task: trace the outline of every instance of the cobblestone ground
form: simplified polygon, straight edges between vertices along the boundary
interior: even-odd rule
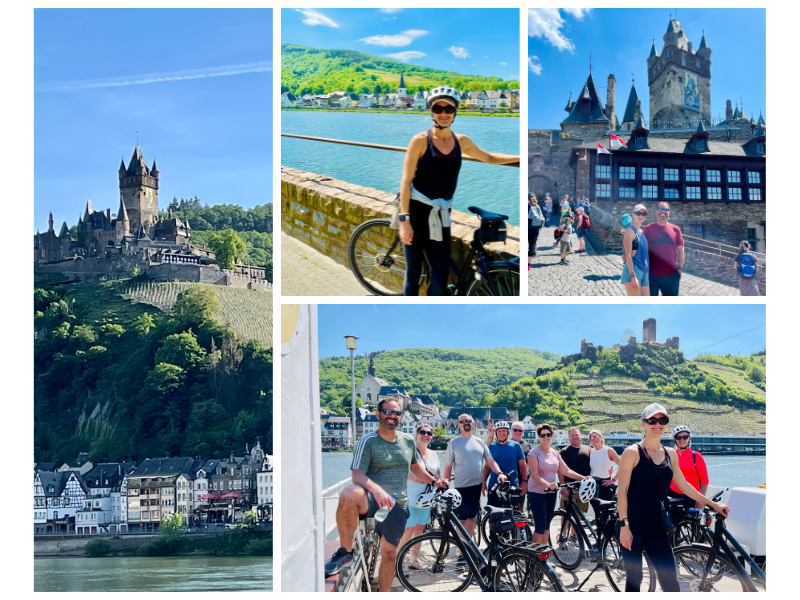
[[[557,247],[553,246],[553,234],[555,227],[541,228],[537,246],[537,254],[528,275],[528,296],[625,296],[625,289],[621,281],[621,276],[623,263],[621,255],[600,255],[586,242],[587,253],[574,254],[579,247],[577,235],[572,235],[573,247],[567,258],[569,265],[559,265],[560,255]],[[739,296],[739,288],[684,273],[680,288],[680,296]]]

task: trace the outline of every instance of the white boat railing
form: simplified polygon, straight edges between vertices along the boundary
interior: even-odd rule
[[[343,489],[351,484],[352,480],[349,478],[343,480],[332,486],[322,491],[322,502],[324,517],[324,533],[326,538],[336,527],[336,513],[338,506],[338,500]]]

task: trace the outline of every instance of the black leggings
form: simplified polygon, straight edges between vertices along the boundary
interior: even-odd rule
[[[555,510],[556,501],[558,494],[554,493],[545,493],[528,492],[528,500],[529,508],[533,514],[535,533],[542,534],[549,531],[550,524]]]
[[[532,222],[529,220],[528,232],[529,236],[528,245],[529,245],[528,252],[528,256],[534,256],[536,253],[536,246],[540,230],[540,227],[535,227],[529,224]]]
[[[630,529],[633,536],[631,551],[621,546],[621,553],[625,564],[626,576],[625,592],[640,592],[643,575],[643,551],[646,551],[655,568],[659,584],[664,592],[680,592],[680,587],[677,577],[677,571],[669,537],[662,527],[659,518],[650,521],[630,520]]]
[[[598,494],[597,496],[600,500],[609,501],[613,501],[615,498],[615,492],[614,488],[602,485],[602,482],[609,480],[611,478],[604,478],[594,477],[597,483]]]
[[[447,227],[442,228],[443,241],[439,242],[431,240],[429,234],[428,216],[432,208],[412,200],[410,208],[410,220],[413,231],[412,244],[403,246],[406,263],[406,271],[404,285],[404,296],[418,296],[423,263],[426,255],[430,264],[431,270],[431,281],[427,291],[427,296],[445,296],[450,294],[447,286],[451,263],[451,229]]]

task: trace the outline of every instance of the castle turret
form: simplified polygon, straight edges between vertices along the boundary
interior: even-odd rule
[[[570,91],[569,99],[567,104],[564,109],[566,112],[570,113],[572,109],[575,105],[575,103],[572,98],[572,92]]]
[[[631,130],[636,122],[637,114],[637,106],[640,106],[638,96],[634,84],[632,84],[621,126],[623,130]]]
[[[760,126],[765,126],[766,124],[762,114],[760,110],[759,120],[758,118],[757,124]]]
[[[710,60],[712,50],[708,45],[703,31],[703,33],[700,44],[698,48],[697,54],[703,58]]]
[[[614,74],[609,74],[607,81],[607,99],[605,113],[610,123],[610,127],[612,131],[617,129],[615,110],[615,96],[616,82]]]
[[[89,215],[90,215],[94,212],[91,201],[90,199],[87,199],[84,216],[84,221],[88,221]]]
[[[374,359],[371,358],[369,363],[368,374],[374,377],[376,376],[376,372],[375,368]]]
[[[731,100],[727,100],[726,103],[725,116],[725,120],[730,120],[733,116],[733,111],[732,104]]]
[[[141,149],[136,145],[130,161],[124,173],[120,172],[119,186],[121,199],[125,206],[130,222],[130,231],[136,231],[142,226],[147,234],[158,219],[158,201],[159,175],[156,162],[154,160],[152,169],[148,168]]]
[[[58,237],[61,239],[65,239],[69,237],[69,229],[65,220],[62,224]]]
[[[54,232],[54,221],[52,212],[49,213],[48,222],[48,231]]]

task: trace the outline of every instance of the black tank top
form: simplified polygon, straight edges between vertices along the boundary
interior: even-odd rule
[[[413,182],[413,187],[430,199],[440,199],[449,200],[453,198],[456,190],[458,177],[462,162],[462,155],[457,136],[453,135],[455,143],[453,150],[448,154],[443,154],[435,147],[430,129],[427,133],[427,149],[418,162]]]
[[[647,520],[659,519],[660,504],[663,500],[666,506],[667,491],[672,481],[673,471],[671,461],[665,448],[665,456],[663,462],[656,466],[643,449],[641,445],[637,444],[639,455],[639,461],[632,472],[627,496],[628,504],[628,519]]]

